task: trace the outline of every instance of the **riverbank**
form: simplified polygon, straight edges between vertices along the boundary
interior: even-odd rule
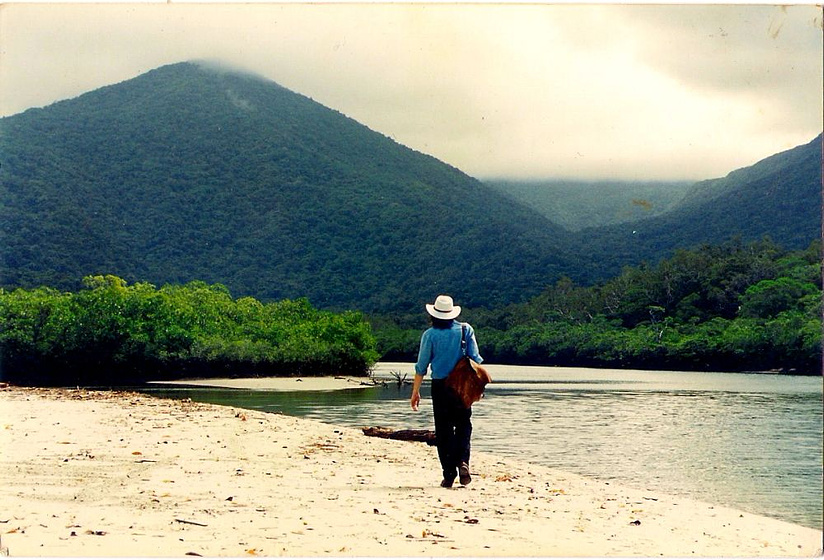
[[[472,482],[467,488],[441,489],[436,450],[425,445],[364,437],[358,430],[279,415],[185,401],[164,400],[133,393],[73,390],[0,388],[0,488],[0,535],[11,556],[323,556],[764,556],[768,557],[821,555],[822,531],[713,505],[610,484],[492,455],[474,454]]]

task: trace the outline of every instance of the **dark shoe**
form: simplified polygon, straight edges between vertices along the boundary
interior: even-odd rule
[[[469,470],[469,467],[467,463],[461,463],[459,467],[459,479],[461,484],[465,486],[471,482],[471,478]]]
[[[451,488],[453,485],[454,479],[450,479],[444,478],[441,483],[440,486],[446,488]]]

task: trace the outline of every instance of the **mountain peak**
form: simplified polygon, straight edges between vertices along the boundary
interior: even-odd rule
[[[376,309],[415,309],[438,293],[454,293],[466,305],[500,304],[534,295],[567,268],[563,231],[534,211],[513,202],[451,166],[407,148],[341,114],[259,76],[219,62],[189,61],[164,66],[125,82],[92,91],[77,98],[0,120],[0,221],[6,250],[0,263],[0,284],[7,286],[49,285],[71,289],[84,275],[104,273],[159,284],[197,279],[225,284],[233,293],[266,300],[307,296],[318,307]]]
[[[162,76],[177,75],[198,72],[204,75],[208,75],[220,77],[239,78],[277,86],[277,83],[250,69],[219,59],[206,58],[202,59],[194,59],[165,65],[145,73],[144,76]]]

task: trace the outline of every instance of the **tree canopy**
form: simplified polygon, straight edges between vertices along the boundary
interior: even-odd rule
[[[680,251],[656,265],[627,266],[620,275],[594,286],[581,286],[564,277],[530,301],[493,310],[468,308],[465,318],[474,324],[484,358],[494,362],[543,365],[734,371],[779,371],[821,374],[822,309],[820,241],[801,251],[787,251],[768,240],[746,244],[736,239],[725,244]],[[378,347],[385,358],[414,360],[421,326],[419,316],[402,318],[374,317]]]

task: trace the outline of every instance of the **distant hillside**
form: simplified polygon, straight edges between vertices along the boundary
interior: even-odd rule
[[[485,183],[516,200],[538,211],[552,221],[571,231],[578,231],[585,228],[605,226],[645,219],[663,214],[681,200],[693,183],[687,182],[643,182],[609,181],[592,182],[561,180],[533,180],[529,181],[487,180]]]
[[[593,257],[591,273],[597,277],[609,277],[618,273],[623,265],[656,261],[669,255],[675,248],[690,248],[705,244],[718,244],[736,238],[746,241],[768,237],[786,249],[802,249],[821,237],[822,209],[822,135],[808,143],[769,157],[751,166],[734,171],[723,178],[697,183],[668,213],[647,220],[585,231],[578,241],[578,250],[589,251]]]
[[[751,166],[733,171],[723,178],[704,181],[694,184],[675,208],[676,212],[685,212],[709,205],[720,207],[727,205],[749,209],[753,213],[769,208],[768,215],[776,218],[796,215],[795,210],[800,210],[805,222],[820,221],[820,204],[817,209],[810,204],[800,204],[814,202],[816,195],[820,201],[821,191],[821,173],[822,135],[809,143],[768,157]],[[784,224],[773,218],[765,223],[769,227],[780,227]],[[800,232],[796,226],[788,229]]]
[[[535,212],[434,158],[414,152],[336,112],[263,78],[192,63],[180,63],[156,69],[137,78],[43,108],[0,119],[0,246],[0,284],[6,287],[48,285],[66,289],[77,287],[82,275],[104,273],[157,284],[195,280],[224,283],[236,296],[249,295],[265,300],[307,296],[314,306],[326,308],[355,307],[366,311],[416,309],[440,292],[455,293],[466,305],[496,305],[532,296],[562,274],[575,274],[567,233]]]

